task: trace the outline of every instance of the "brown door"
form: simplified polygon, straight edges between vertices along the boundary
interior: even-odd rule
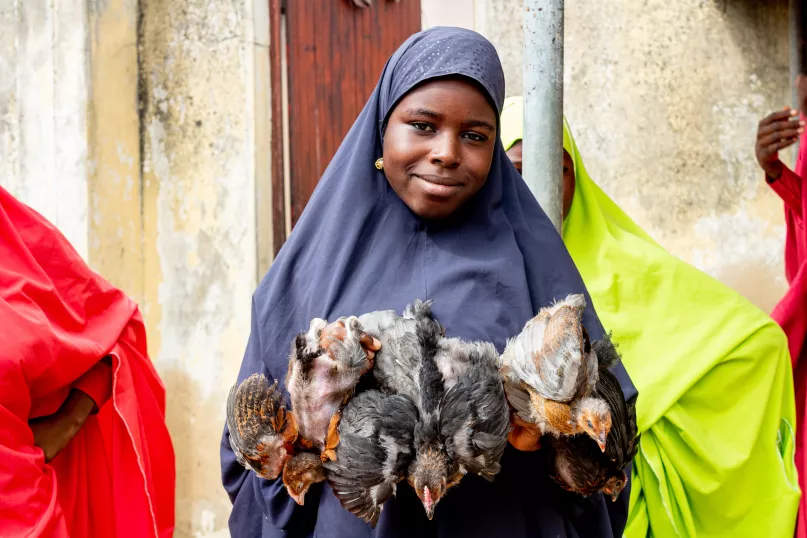
[[[421,0],[375,0],[370,8],[357,8],[348,0],[289,0],[284,2],[288,115],[288,141],[291,223],[296,223],[319,179],[374,88],[387,59],[410,35],[421,29]],[[273,175],[282,170],[274,158]]]

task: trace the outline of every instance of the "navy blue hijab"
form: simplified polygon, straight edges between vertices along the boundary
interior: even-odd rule
[[[237,381],[259,371],[283,383],[292,338],[315,317],[330,319],[384,309],[399,310],[416,298],[434,299],[434,312],[451,336],[494,342],[499,349],[542,307],[567,294],[585,292],[584,285],[560,237],[505,154],[498,135],[490,173],[483,188],[450,218],[438,222],[419,219],[398,197],[374,163],[382,154],[382,137],[386,120],[399,100],[420,83],[440,77],[458,76],[473,80],[499,114],[504,98],[504,73],[493,45],[476,32],[455,28],[433,28],[411,36],[389,60],[374,91],[325,172],[295,228],[253,296],[251,333]],[[234,505],[230,520],[232,537],[446,537],[621,536],[626,516],[627,487],[621,501],[607,507],[601,495],[585,499],[564,492],[548,479],[544,452],[521,453],[508,446],[501,473],[493,484],[469,475],[441,501],[430,523],[411,488],[402,483],[395,498],[388,502],[375,531],[342,508],[326,483],[312,487],[302,508],[287,496],[280,480],[268,482],[240,467],[231,451],[226,427],[221,446],[223,483]],[[583,320],[593,338],[600,338],[604,330],[590,307]],[[636,393],[627,375],[621,367],[617,374],[629,400]]]

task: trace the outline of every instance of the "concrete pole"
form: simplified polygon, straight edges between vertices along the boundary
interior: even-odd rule
[[[563,61],[564,11],[564,0],[524,0],[525,11],[524,24],[523,86],[524,92],[523,176],[528,186],[556,228],[560,232],[562,221]]]

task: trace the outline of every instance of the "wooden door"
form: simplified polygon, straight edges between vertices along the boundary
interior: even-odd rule
[[[288,0],[284,3],[287,87],[288,145],[289,194],[292,226],[296,223],[319,179],[369,97],[389,56],[412,34],[421,29],[421,0],[374,0],[371,8],[356,8],[350,0]],[[274,158],[273,174],[283,171]],[[278,237],[276,233],[275,247],[279,250]]]

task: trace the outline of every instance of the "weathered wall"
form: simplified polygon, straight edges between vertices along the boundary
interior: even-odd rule
[[[249,331],[250,299],[256,285],[255,192],[254,58],[256,46],[252,3],[241,0],[185,0],[169,2],[141,0],[140,55],[141,135],[143,150],[143,200],[146,282],[146,315],[152,352],[169,394],[168,419],[177,455],[177,536],[203,535],[225,526],[230,507],[220,483],[219,441],[222,432],[226,394],[235,377]]]
[[[623,0],[605,0],[597,2],[566,2],[565,79],[565,110],[591,175],[633,217],[672,252],[734,287],[767,311],[785,290],[782,265],[784,230],[780,201],[764,184],[753,154],[756,124],[764,115],[789,103],[787,1],[701,0],[627,2]],[[475,28],[491,39],[500,51],[508,84],[508,95],[521,94],[522,0],[475,0]],[[428,11],[430,24],[454,24],[456,10],[442,10],[443,18],[436,17],[437,10]],[[448,0],[457,4],[466,0]]]
[[[32,0],[27,2],[9,1],[0,2],[0,141],[0,184],[30,203],[54,222],[73,243],[77,250],[86,256],[88,250],[87,223],[88,210],[86,177],[87,173],[86,113],[88,90],[87,12],[84,0],[67,0],[59,3],[58,10],[47,0]]]
[[[63,0],[55,1],[0,1],[0,183],[55,222],[96,270],[137,299],[145,316],[149,337],[149,351],[167,388],[167,419],[177,458],[177,537],[210,536],[226,527],[230,504],[220,484],[219,448],[227,390],[237,374],[249,330],[250,300],[258,278],[256,249],[256,181],[268,181],[269,128],[268,19],[265,0],[237,0],[140,0]]]

